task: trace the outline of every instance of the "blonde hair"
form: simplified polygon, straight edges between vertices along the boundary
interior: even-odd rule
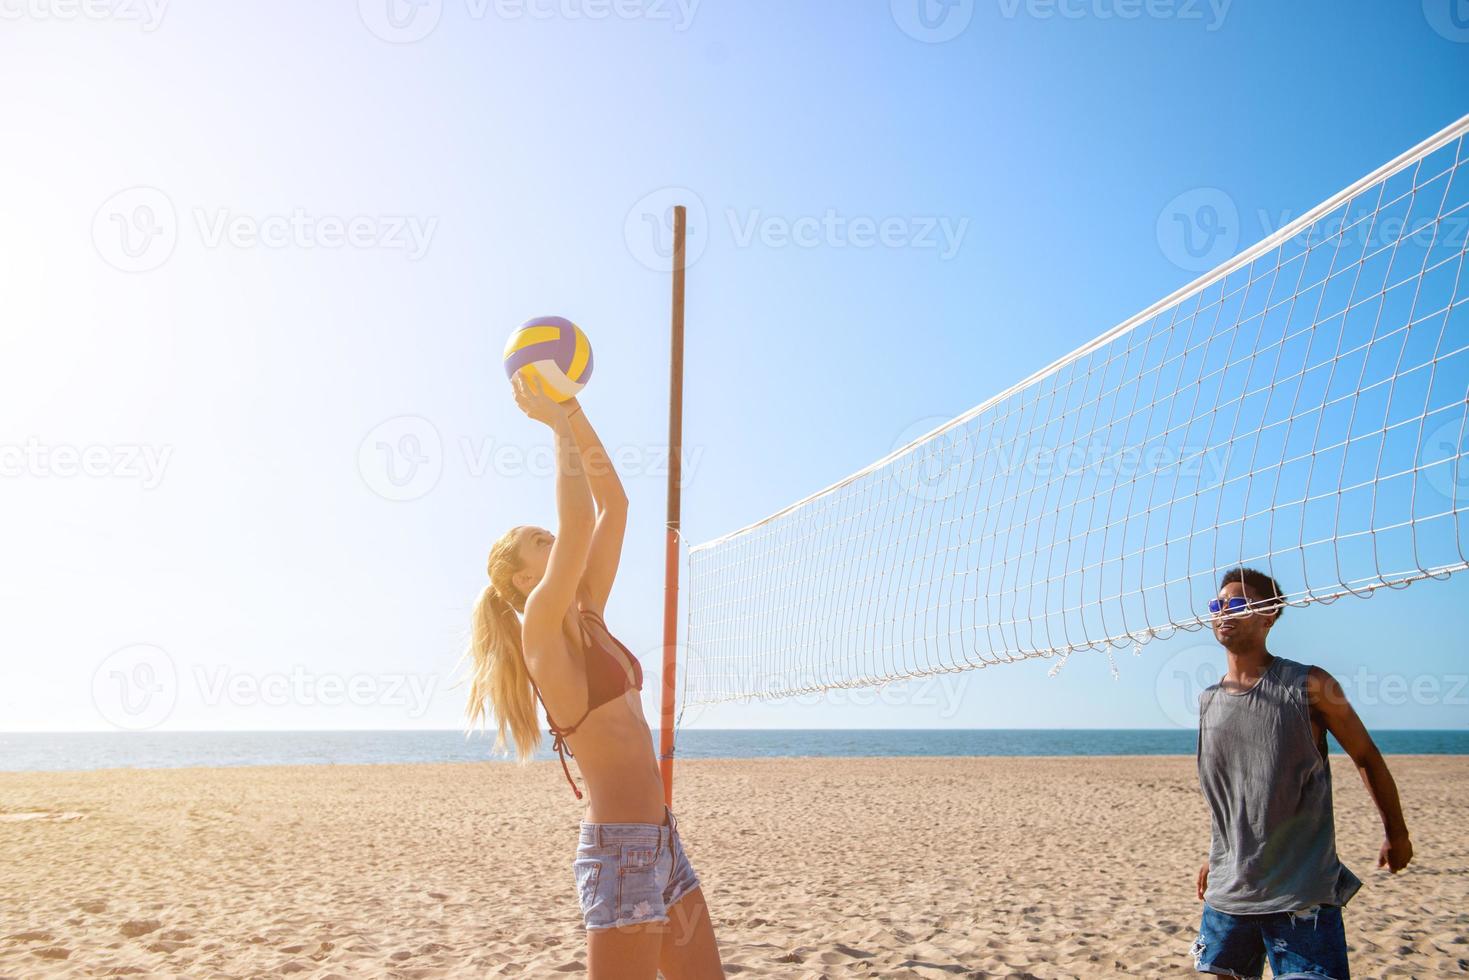
[[[482,591],[473,611],[473,630],[468,656],[471,661],[469,699],[467,709],[470,727],[485,723],[487,712],[493,714],[498,728],[496,751],[507,750],[513,740],[515,756],[525,762],[541,742],[534,689],[523,655],[519,614],[524,612],[526,598],[513,583],[513,577],[522,567],[519,546],[524,527],[517,527],[504,534],[492,547],[488,561],[489,585]]]

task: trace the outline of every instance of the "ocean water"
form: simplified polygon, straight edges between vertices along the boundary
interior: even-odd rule
[[[480,734],[469,738],[461,731],[407,731],[0,733],[0,771],[39,771],[216,766],[365,764],[486,761],[494,759],[491,739]],[[692,729],[678,733],[677,756],[681,759],[791,757],[1192,755],[1196,749],[1194,730],[708,730]],[[1380,730],[1372,734],[1386,754],[1469,754],[1469,731]],[[539,756],[553,759],[548,740]]]

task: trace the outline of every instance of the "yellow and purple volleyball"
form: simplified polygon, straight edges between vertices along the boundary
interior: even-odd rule
[[[547,394],[558,402],[567,400],[577,395],[591,377],[593,362],[591,346],[582,330],[566,318],[547,316],[532,319],[520,326],[511,336],[505,348],[504,364],[507,377],[512,378],[518,373],[530,380],[539,379]]]

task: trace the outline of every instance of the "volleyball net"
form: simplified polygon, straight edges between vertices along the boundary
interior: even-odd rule
[[[683,706],[869,685],[1032,658],[1128,647],[1205,625],[1220,575],[1240,564],[1274,575],[1292,606],[1362,595],[1469,568],[1469,276],[1464,269],[1469,223],[1469,115],[1217,268],[1037,373],[843,480],[751,525],[689,550],[688,633],[679,694]]]

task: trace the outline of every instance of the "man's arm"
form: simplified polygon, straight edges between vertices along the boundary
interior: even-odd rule
[[[1385,830],[1385,839],[1380,851],[1378,867],[1387,866],[1394,874],[1408,865],[1414,853],[1401,808],[1397,787],[1383,757],[1335,678],[1318,667],[1311,667],[1306,684],[1311,707],[1327,731],[1333,735],[1357,767],[1364,784],[1380,815]]]

